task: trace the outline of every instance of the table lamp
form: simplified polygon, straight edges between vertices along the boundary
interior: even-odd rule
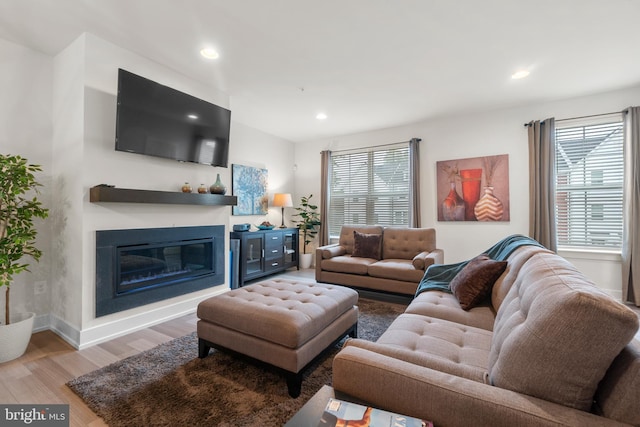
[[[284,224],[284,207],[292,207],[293,205],[292,201],[292,197],[290,193],[275,193],[274,196],[272,205],[276,207],[281,207],[282,215],[282,223],[280,228],[287,228]]]

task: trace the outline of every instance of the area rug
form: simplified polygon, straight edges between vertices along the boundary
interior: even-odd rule
[[[194,426],[198,425],[217,426],[282,426],[325,384],[330,385],[332,360],[343,342],[330,350],[305,373],[300,397],[293,399],[288,395],[285,378],[273,369],[214,350],[204,359],[197,359],[197,337],[195,332],[69,381],[67,385],[86,402],[88,406],[110,426]],[[374,341],[381,335],[395,318],[405,310],[405,305],[360,298],[359,303],[360,314],[358,332],[360,338]]]

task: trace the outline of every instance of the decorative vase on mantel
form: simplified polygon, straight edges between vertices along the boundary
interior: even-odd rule
[[[501,221],[504,211],[503,203],[493,194],[494,186],[486,186],[484,189],[484,194],[476,204],[474,210],[475,216],[478,221]]]
[[[222,183],[220,178],[220,174],[217,174],[217,178],[215,183],[214,184],[210,186],[210,192],[213,194],[218,194],[222,195],[226,194],[226,188],[223,183]]]
[[[443,217],[445,221],[465,221],[465,203],[464,201],[457,192],[455,182],[450,182],[450,191],[448,195],[444,200],[442,204],[442,209]]]

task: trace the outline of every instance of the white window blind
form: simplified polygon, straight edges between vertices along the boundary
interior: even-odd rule
[[[623,213],[623,177],[624,167],[623,144],[623,123],[619,120],[601,124],[581,125],[574,125],[567,127],[556,127],[556,218],[558,246],[566,248],[620,249],[622,241]]]
[[[331,167],[328,229],[331,237],[337,237],[343,224],[356,225],[409,226],[409,198],[410,190],[409,183],[409,143],[380,148],[331,154]]]

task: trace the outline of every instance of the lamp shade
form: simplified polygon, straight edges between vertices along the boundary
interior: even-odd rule
[[[293,206],[292,197],[290,193],[275,193],[274,196],[272,205],[276,207],[291,207]]]

